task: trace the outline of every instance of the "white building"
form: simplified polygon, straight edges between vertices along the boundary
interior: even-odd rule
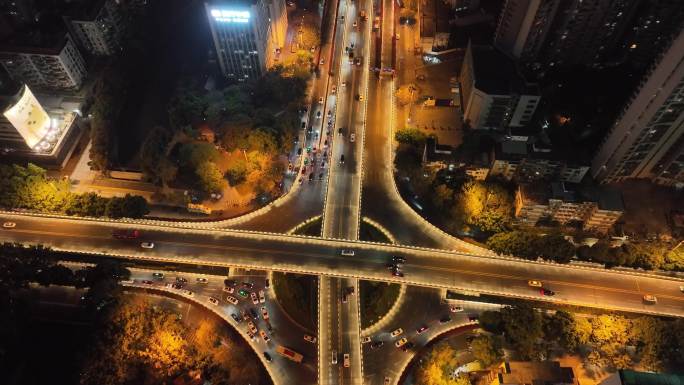
[[[647,178],[664,185],[684,185],[684,31],[682,31],[660,58],[645,78],[604,140],[592,162],[592,175],[604,183],[620,181],[631,178]]]
[[[460,76],[462,97],[464,109],[464,119],[472,129],[502,129],[508,127],[522,127],[529,123],[541,98],[536,84],[527,82],[516,69],[515,63],[508,57],[490,46],[477,46],[469,43],[464,60]]]
[[[68,32],[54,36],[45,36],[52,41],[45,41],[46,44],[34,45],[23,44],[19,41],[0,46],[0,62],[12,79],[19,83],[23,83],[35,89],[66,90],[74,90],[79,89],[86,75],[85,63]]]
[[[64,16],[65,21],[82,47],[93,55],[106,56],[115,54],[120,51],[120,41],[122,33],[122,22],[119,9],[120,5],[114,0],[100,0],[92,2],[84,8],[81,3],[67,15]]]
[[[242,81],[252,78],[257,78],[278,61],[280,52],[285,43],[287,28],[287,14],[284,0],[246,0],[242,2],[227,3],[221,2],[204,3],[221,71],[226,78]]]

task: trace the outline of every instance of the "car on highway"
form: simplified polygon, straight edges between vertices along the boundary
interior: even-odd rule
[[[214,305],[218,306],[220,303],[218,299],[213,297],[209,297],[208,299],[209,303],[213,304]]]
[[[657,297],[654,295],[651,294],[647,294],[643,296],[643,301],[649,304],[656,304],[657,302]]]
[[[372,342],[371,341],[371,337],[369,336],[365,336],[367,337],[362,338],[361,343],[364,344]]]
[[[447,316],[443,316],[445,317],[440,318],[439,323],[442,324],[448,323],[452,321],[451,317]]]
[[[464,308],[462,306],[452,305],[450,307],[450,311],[453,313],[460,312],[464,311]]]
[[[385,344],[384,343],[383,341],[375,341],[377,342],[372,342],[370,346],[372,350],[373,349],[376,349],[381,347]]]
[[[335,365],[337,364],[338,356],[338,355],[336,350],[332,350],[331,355],[331,364]]]
[[[243,289],[239,289],[238,291],[238,295],[242,296],[242,297],[246,298],[248,297],[250,293],[247,290]]]
[[[270,282],[268,278],[267,279],[266,277],[264,286],[267,290],[270,286]]]
[[[402,347],[402,346],[408,342],[407,338],[405,337],[403,337],[395,342],[395,346],[398,348]]]
[[[392,262],[390,262],[386,264],[386,266],[388,270],[399,269],[399,267],[396,263]]]
[[[176,283],[182,285],[183,285],[187,283],[187,279],[183,277],[179,276],[178,275],[175,279]]]
[[[263,356],[266,361],[268,362],[272,362],[272,358],[271,355],[267,352],[263,352]]]
[[[343,293],[342,297],[341,298],[341,302],[343,303],[347,303],[348,301],[348,297],[347,293]]]
[[[353,296],[355,294],[355,290],[354,286],[348,286],[345,290],[348,295]]]
[[[391,337],[396,337],[402,334],[403,333],[403,329],[402,328],[398,328],[391,332]]]
[[[357,21],[355,20],[353,23],[353,27],[356,28],[358,25]]]
[[[391,379],[389,377],[385,377],[384,380],[383,384],[386,385],[390,385],[391,383]]]
[[[412,342],[408,342],[399,348],[401,349],[401,350],[405,352],[406,352],[413,348],[416,345]]]
[[[333,85],[331,89],[331,93],[334,94],[336,93],[336,89],[337,89],[336,85]]]
[[[540,294],[543,296],[554,296],[556,293],[553,291],[549,289],[543,288],[540,289]]]
[[[231,293],[231,294],[235,292],[235,288],[233,287],[228,286],[224,286],[222,289],[222,291],[229,293]]]
[[[344,256],[353,256],[355,255],[355,251],[351,249],[342,249],[341,251],[341,255]]]
[[[2,226],[3,228],[7,229],[11,229],[16,227],[16,223],[12,222],[4,222]]]
[[[418,328],[417,328],[416,332],[417,334],[421,334],[429,329],[429,327],[427,325],[423,325]]]
[[[680,292],[684,293],[684,286],[679,286],[679,288]]]
[[[345,160],[344,154],[342,154],[340,158],[340,163],[343,164],[344,164]]]
[[[194,297],[194,292],[193,292],[189,290],[183,290],[182,293],[189,297]]]
[[[394,262],[396,264],[403,264],[407,261],[406,260],[404,257],[398,256],[393,256],[392,258],[392,262]]]
[[[256,334],[258,330],[255,324],[250,320],[249,322],[248,320],[248,325],[249,331],[255,334]]]
[[[226,296],[225,298],[227,302],[231,303],[233,305],[238,305],[239,302],[238,299],[232,296]]]
[[[319,65],[324,65],[325,63],[325,59],[323,58],[321,58],[319,62]]]
[[[318,111],[316,114],[316,118],[319,119],[320,119],[322,115],[321,112],[322,111]]]
[[[266,308],[267,307],[262,306],[261,308],[261,312],[264,320],[269,320],[269,314]]]
[[[155,245],[151,242],[142,242],[140,245],[141,248],[148,249],[153,249]]]
[[[265,343],[268,343],[270,340],[270,338],[264,330],[260,330],[259,333],[262,339]]]
[[[350,142],[355,142],[355,133],[351,133],[350,138]]]
[[[259,299],[256,293],[252,292],[250,294],[253,304],[255,304],[255,305],[259,303]]]
[[[115,230],[112,232],[112,236],[117,239],[136,239],[140,236],[140,232],[138,230],[122,229],[118,229],[120,230]]]
[[[152,272],[152,277],[157,280],[163,280],[164,278],[164,273],[160,272],[154,272],[153,274]]]
[[[364,99],[363,95],[359,94],[356,94],[355,97],[356,100],[359,101],[363,101]]]
[[[312,343],[316,343],[317,339],[316,337],[306,334],[305,333],[303,337],[305,341]]]
[[[350,367],[350,355],[347,353],[346,352],[343,356],[343,366],[347,368]]]
[[[201,277],[197,278],[196,277],[196,282],[199,284],[208,284],[209,282],[210,281],[206,278]]]
[[[529,280],[528,283],[529,286],[532,287],[537,287],[541,288],[543,286],[541,281],[535,280]]]
[[[340,86],[342,87],[346,87],[347,83],[346,85],[346,82],[341,82]]]

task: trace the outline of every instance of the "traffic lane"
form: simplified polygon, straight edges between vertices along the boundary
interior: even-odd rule
[[[166,232],[147,232],[159,244],[155,249],[142,251],[137,242],[133,243],[113,240],[109,234],[112,229],[105,226],[86,226],[72,222],[62,225],[59,232],[54,232],[55,226],[46,225],[41,221],[31,221],[40,223],[51,230],[26,232],[20,228],[0,233],[5,240],[47,244],[87,252],[107,251],[121,252],[135,256],[152,256],[160,260],[170,260],[186,256],[190,263],[199,260],[220,265],[273,266],[274,270],[292,270],[317,274],[329,274],[360,277],[370,279],[416,282],[421,285],[466,288],[485,291],[529,295],[535,294],[527,286],[527,279],[539,279],[557,293],[556,298],[566,298],[573,301],[584,298],[586,304],[606,304],[612,298],[611,306],[627,299],[636,309],[675,310],[680,315],[683,296],[679,291],[680,282],[656,277],[642,277],[620,274],[608,271],[576,269],[562,266],[533,264],[524,262],[472,257],[453,254],[447,258],[433,256],[434,252],[414,250],[415,256],[388,246],[376,246],[377,250],[354,248],[359,252],[355,258],[338,259],[340,248],[329,245],[331,241],[298,240],[301,244],[286,241],[273,243],[249,238],[243,239],[214,235],[189,233],[180,235]],[[407,276],[403,279],[392,279],[383,268],[382,264],[394,250],[410,259],[405,268]],[[638,305],[644,292],[638,288],[647,288],[659,299],[658,305]],[[97,237],[83,235],[97,233]],[[581,297],[576,289],[583,289]]]
[[[347,303],[340,303],[341,310],[344,338],[343,348],[345,353],[349,354],[350,358],[350,366],[345,373],[345,377],[352,383],[357,383],[361,381],[362,377],[362,361],[360,343],[359,308],[358,295],[358,287],[357,280],[349,279],[341,279],[342,285],[340,294],[342,297],[347,293]],[[350,288],[353,288],[353,295],[350,295]]]

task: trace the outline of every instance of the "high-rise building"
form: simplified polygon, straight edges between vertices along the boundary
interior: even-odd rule
[[[649,66],[651,58],[662,49],[662,42],[667,40],[674,33],[684,11],[684,2],[676,0],[507,0],[502,11],[495,36],[495,45],[541,75],[548,68],[576,65],[598,67],[621,62],[627,58],[638,57]]]
[[[607,135],[592,163],[592,175],[603,182],[613,182],[631,178],[649,178],[660,184],[669,185],[684,184],[684,31],[681,31],[653,66]]]
[[[523,76],[517,72],[515,63],[509,58],[491,46],[483,46],[468,44],[460,75],[464,112],[464,119],[472,128],[481,129],[500,129],[508,127],[521,127],[526,125],[530,120],[540,100],[537,84],[527,82]]]
[[[83,48],[92,54],[100,56],[105,56],[112,55],[120,51],[120,41],[122,33],[122,19],[120,14],[119,5],[115,0],[101,0],[99,1],[87,1],[83,3],[76,3],[69,9],[64,17],[66,23],[73,33],[77,40]]]
[[[244,2],[217,2],[205,3],[205,7],[216,50],[221,71],[226,78],[242,81],[251,78],[257,78],[269,67],[276,63],[279,59],[280,50],[284,46],[287,28],[287,14],[284,0],[244,0]]]
[[[19,83],[24,83],[32,88],[39,89],[64,90],[74,90],[80,87],[86,75],[85,63],[74,42],[69,34],[63,31],[57,34],[36,32],[29,36],[23,36],[19,39],[11,39],[6,45],[0,45],[0,62],[12,79]]]

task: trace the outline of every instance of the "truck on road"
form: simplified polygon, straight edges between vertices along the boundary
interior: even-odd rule
[[[298,363],[302,363],[303,357],[301,354],[294,351],[279,344],[276,348],[276,352],[280,355],[288,359]]]

